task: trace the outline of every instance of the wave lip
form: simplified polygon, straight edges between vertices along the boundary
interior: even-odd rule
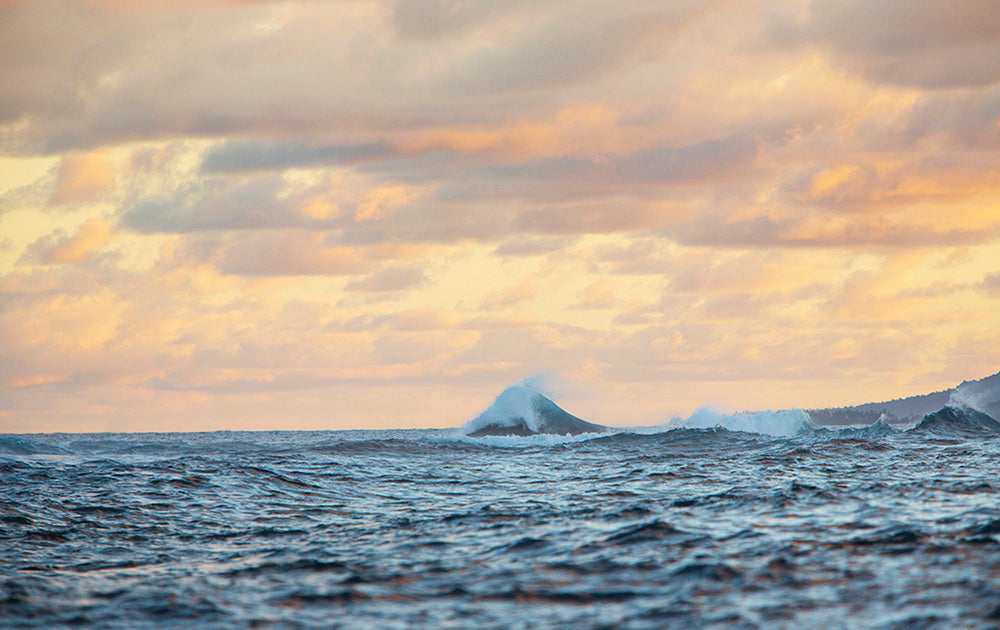
[[[570,414],[543,395],[523,385],[516,385],[507,388],[497,397],[493,404],[478,416],[464,425],[461,432],[470,437],[497,436],[528,436],[541,434],[576,435],[587,433],[602,433],[610,431],[609,427],[588,422]]]

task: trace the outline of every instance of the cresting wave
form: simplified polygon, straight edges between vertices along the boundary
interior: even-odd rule
[[[708,428],[719,427],[734,431],[739,431],[781,437],[788,437],[808,432],[817,428],[807,413],[800,409],[781,411],[749,412],[734,414],[723,414],[706,407],[699,409],[686,420],[674,419],[669,426],[692,428]]]
[[[463,431],[468,435],[474,437],[507,435],[508,436],[528,436],[538,434],[573,435],[588,433],[603,433],[609,431],[609,427],[590,423],[568,413],[542,394],[531,389],[525,385],[515,385],[504,390],[496,399],[491,406],[463,427]]]
[[[905,435],[960,439],[1000,438],[1000,422],[974,409],[953,405],[928,415],[919,423],[905,430],[891,426],[882,419],[868,426],[837,428],[817,427],[802,410],[725,415],[702,408],[686,420],[674,419],[662,426],[614,428],[585,423],[596,430],[558,432],[564,425],[547,423],[544,417],[520,424],[481,425],[483,415],[459,429],[396,431],[366,431],[320,432],[326,438],[313,441],[311,447],[319,452],[378,452],[388,448],[416,452],[428,447],[551,447],[611,439],[655,442],[663,438],[693,440],[708,443],[712,436],[748,434],[772,438],[850,439],[871,440],[896,435]],[[98,437],[85,439],[67,435],[61,440],[50,434],[43,440],[20,435],[0,435],[0,460],[24,456],[55,458],[99,457],[105,455],[155,457],[212,455],[222,449],[232,453],[258,454],[263,447],[260,436],[282,433],[240,433],[238,438],[227,432],[184,434],[183,442],[176,434],[132,434],[125,438]],[[265,442],[267,451],[278,455],[291,452],[300,447],[286,444],[284,438]],[[504,405],[491,407],[491,414],[502,408],[510,409],[510,398],[504,398]],[[517,432],[502,433],[503,426],[513,426]],[[525,425],[538,432],[522,432]],[[145,435],[145,440],[135,440],[138,435]]]
[[[664,425],[628,429],[616,428],[587,422],[565,411],[544,395],[523,384],[505,389],[488,408],[461,428],[462,434],[471,438],[490,438],[498,445],[513,443],[510,438],[531,438],[534,444],[566,442],[553,437],[574,437],[573,441],[592,439],[608,433],[632,432],[645,434],[658,433],[675,429],[720,429],[779,437],[790,437],[823,430],[813,422],[809,414],[802,409],[725,414],[704,406],[685,419],[676,417]],[[985,435],[1000,432],[1000,423],[985,413],[954,399],[943,408],[926,416],[908,431],[959,437],[965,435]],[[887,422],[884,414],[865,429],[851,428],[840,430],[844,436],[865,437],[880,437],[897,431]]]

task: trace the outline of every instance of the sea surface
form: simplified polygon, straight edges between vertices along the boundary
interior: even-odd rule
[[[782,438],[721,429],[679,429],[608,435],[468,438],[453,430],[0,435],[0,626],[7,628],[328,628],[1000,628],[1000,433],[894,432],[882,427],[813,431]]]

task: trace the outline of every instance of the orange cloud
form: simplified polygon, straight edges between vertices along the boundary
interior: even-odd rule
[[[602,278],[592,283],[579,293],[579,297],[578,308],[591,309],[600,309],[613,307],[615,303],[615,287],[614,282],[607,278]]]
[[[641,141],[641,131],[621,126],[618,120],[619,114],[604,103],[579,103],[542,116],[521,119],[498,125],[456,128],[446,127],[416,131],[405,135],[402,147],[406,153],[418,153],[443,147],[461,153],[494,155],[513,160],[536,159],[554,156],[625,152]]]
[[[112,232],[110,225],[100,218],[92,218],[82,224],[72,236],[60,240],[48,254],[44,262],[53,263],[66,263],[77,262],[99,250],[110,241]]]
[[[19,264],[28,263],[59,264],[80,262],[100,250],[110,241],[112,234],[112,227],[101,218],[91,218],[80,225],[72,235],[66,235],[61,229],[37,240],[27,247],[19,260]]]
[[[115,182],[115,173],[109,155],[109,151],[105,149],[87,153],[66,155],[61,159],[56,182],[56,187],[50,198],[50,203],[56,205],[92,201],[100,198],[110,192]]]
[[[26,374],[13,377],[2,384],[6,387],[15,388],[33,387],[57,382],[65,378],[63,375],[45,374]]]
[[[16,344],[66,352],[95,350],[114,340],[123,316],[123,308],[113,290],[105,289],[81,296],[62,294],[37,303],[30,313],[30,319],[17,324],[18,336]]]
[[[536,297],[542,289],[533,277],[524,277],[518,281],[496,292],[487,298],[481,306],[481,310],[501,310],[520,305]]]
[[[375,220],[383,217],[385,213],[404,204],[413,196],[413,192],[404,186],[398,185],[394,186],[387,186],[375,187],[368,191],[364,198],[359,204],[354,219],[359,222]]]

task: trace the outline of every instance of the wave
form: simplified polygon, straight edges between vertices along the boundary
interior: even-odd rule
[[[666,424],[652,427],[615,430],[606,426],[590,423],[568,413],[551,400],[524,383],[506,388],[485,411],[465,424],[461,429],[462,434],[473,438],[492,437],[526,437],[540,435],[574,436],[579,435],[617,433],[625,431],[640,433],[660,433],[678,428],[697,429],[722,428],[731,431],[753,433],[777,437],[790,437],[813,431],[817,428],[807,413],[800,409],[732,414],[724,414],[704,406],[686,419],[675,418]]]
[[[675,418],[665,426],[669,428],[699,428],[703,429],[720,427],[728,430],[767,435],[777,437],[791,437],[813,431],[817,428],[807,413],[800,409],[778,411],[748,412],[733,414],[724,414],[707,407],[701,407],[686,419]]]
[[[886,414],[881,414],[877,421],[867,426],[859,428],[844,428],[837,432],[837,437],[847,439],[873,439],[880,438],[899,433],[897,429],[888,424]]]
[[[988,415],[971,407],[958,404],[952,404],[924,417],[918,424],[908,431],[908,433],[925,434],[931,434],[944,437],[981,437],[1000,434],[1000,422]]]
[[[57,446],[18,436],[7,435],[9,436],[0,436],[0,454],[23,455],[48,454],[66,454],[68,451]]]
[[[609,431],[608,427],[587,422],[565,411],[548,398],[524,385],[516,385],[506,388],[485,411],[467,423],[462,430],[464,434],[473,437],[496,436],[530,436],[540,434],[567,435],[577,435],[591,433],[603,433]]]
[[[189,460],[194,456],[209,461],[235,455],[255,458],[258,454],[309,453],[319,456],[376,454],[402,456],[451,449],[463,452],[478,449],[541,449],[566,447],[588,449],[611,444],[620,449],[641,448],[648,444],[685,445],[689,448],[709,452],[725,449],[755,448],[769,439],[798,444],[840,439],[881,443],[898,436],[964,439],[987,439],[1000,435],[1000,421],[975,409],[954,404],[924,417],[921,422],[906,432],[890,425],[882,418],[869,426],[831,429],[816,426],[802,410],[725,414],[703,407],[686,419],[675,418],[668,423],[649,427],[607,427],[586,422],[561,410],[554,402],[524,386],[506,389],[488,410],[461,428],[409,430],[306,432],[250,432],[234,434],[227,432],[159,434],[78,434],[69,439],[67,433],[44,436],[0,435],[0,460],[6,463],[23,458],[55,455],[92,461],[95,456],[105,458],[107,467],[116,466],[120,461]]]

